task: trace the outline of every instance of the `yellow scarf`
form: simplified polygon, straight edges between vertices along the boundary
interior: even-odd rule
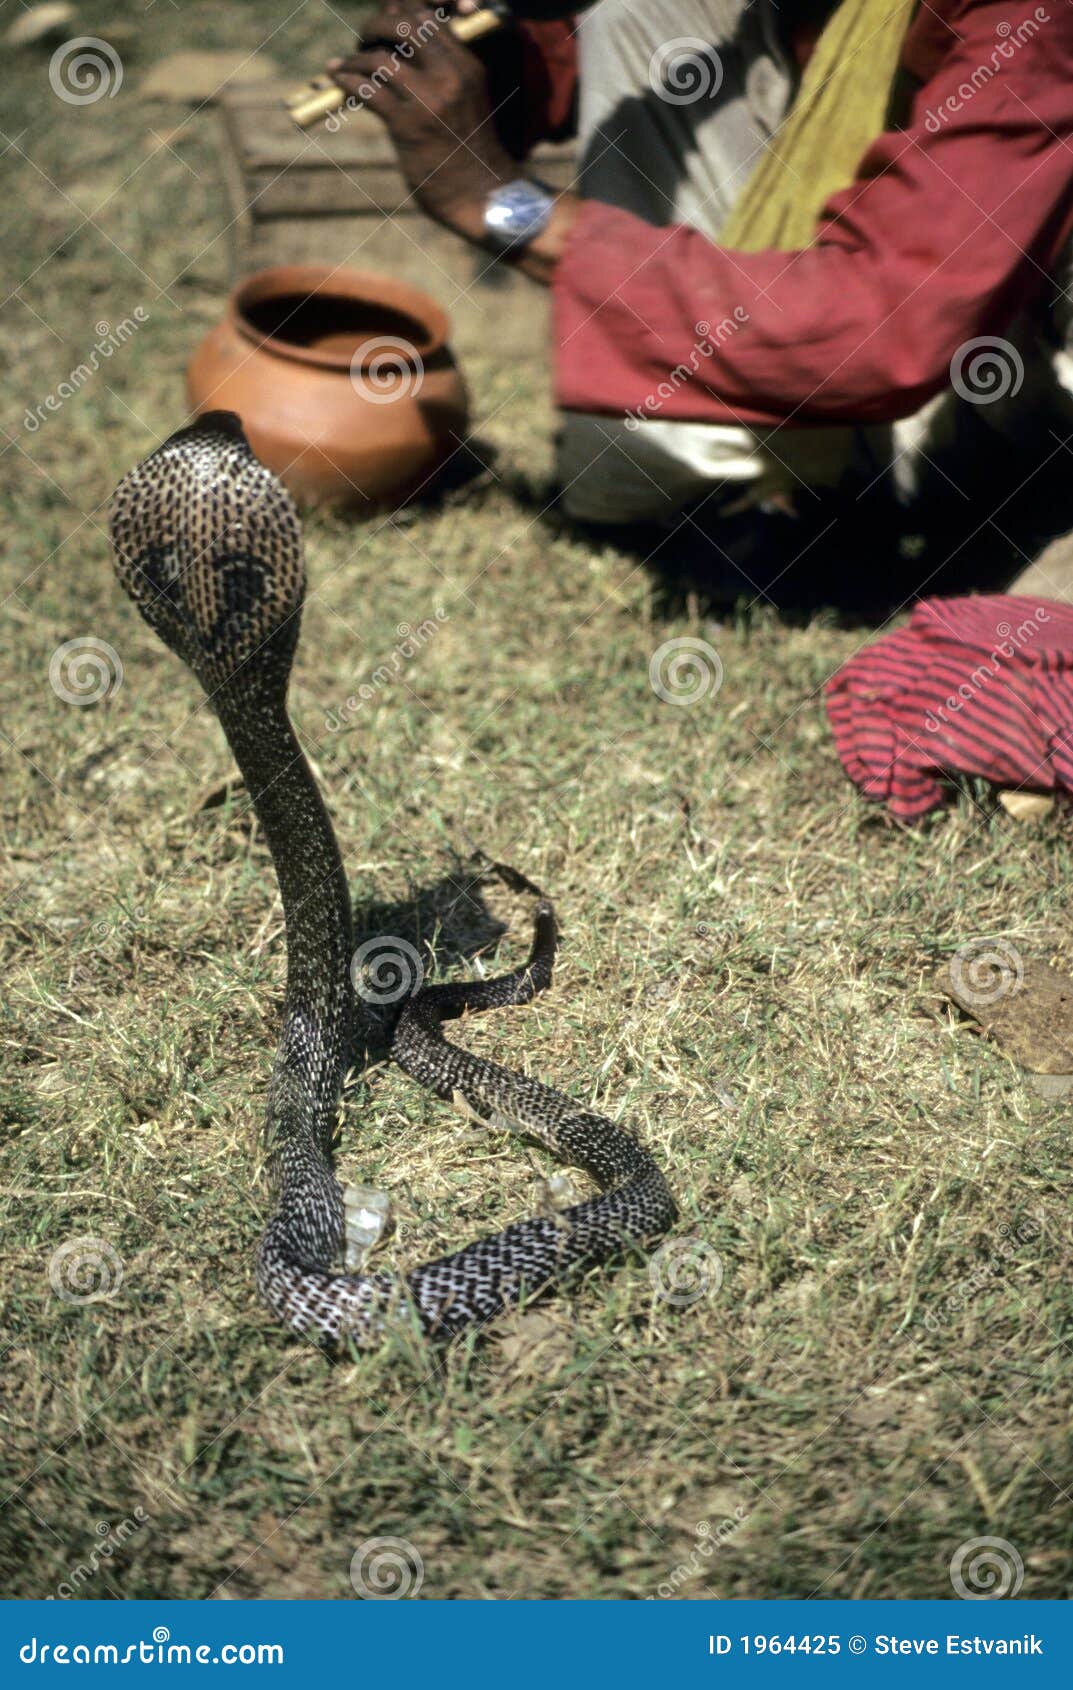
[[[775,248],[790,250],[811,244],[818,214],[830,194],[850,184],[864,150],[884,129],[893,82],[905,33],[918,0],[842,0],[819,36],[789,115],[768,144],[718,237],[721,246],[748,251]]]

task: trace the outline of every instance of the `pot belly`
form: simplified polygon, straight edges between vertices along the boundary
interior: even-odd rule
[[[422,489],[462,441],[468,413],[465,383],[446,349],[414,368],[394,366],[387,354],[376,368],[355,373],[309,365],[252,346],[224,320],[201,343],[187,368],[187,393],[194,414],[221,408],[237,412],[254,452],[305,506],[324,504],[364,508],[396,506]]]

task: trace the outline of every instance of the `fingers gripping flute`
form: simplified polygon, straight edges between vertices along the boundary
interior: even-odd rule
[[[291,94],[285,102],[294,123],[303,131],[343,107],[348,96],[326,76],[318,76]],[[450,17],[446,26],[456,39],[464,43],[474,42],[502,27],[509,17],[509,10],[505,4],[498,3],[474,12]]]

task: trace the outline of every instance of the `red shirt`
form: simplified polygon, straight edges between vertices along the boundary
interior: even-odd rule
[[[917,88],[905,128],[878,136],[861,161],[855,183],[827,202],[814,245],[799,251],[732,252],[683,225],[659,229],[622,210],[584,201],[554,281],[557,401],[565,408],[609,414],[644,411],[646,398],[680,365],[692,371],[659,406],[661,418],[754,424],[888,421],[909,414],[949,383],[951,358],[966,339],[1001,332],[1038,291],[1056,292],[1050,273],[1073,222],[1073,0],[927,0],[908,30],[901,60]],[[545,122],[533,111],[532,136],[561,129],[576,75],[567,24],[528,26],[526,90],[543,88]],[[718,326],[735,315],[738,322],[709,356],[697,357],[698,322]]]

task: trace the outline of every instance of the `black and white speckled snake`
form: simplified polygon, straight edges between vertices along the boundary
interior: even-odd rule
[[[330,821],[287,714],[286,694],[305,590],[299,516],[288,493],[251,452],[235,415],[216,411],[174,435],[124,478],[113,497],[111,528],[118,578],[156,634],[193,670],[221,723],[264,831],[278,877],[286,924],[287,982],[282,1026],[270,1087],[265,1126],[278,1203],[260,1243],[258,1286],[270,1309],[292,1330],[327,1344],[377,1345],[392,1320],[415,1321],[425,1333],[451,1335],[490,1318],[577,1266],[592,1265],[661,1234],[676,1220],[675,1205],[654,1159],[624,1130],[544,1085],[469,1054],[444,1040],[440,1023],[471,1011],[526,1002],[550,983],[557,931],[550,904],[538,905],[534,946],[528,964],[495,981],[425,986],[404,1005],[391,1043],[394,1059],[417,1081],[495,1125],[515,1127],[595,1178],[601,1193],[550,1218],[530,1218],[400,1277],[342,1272],[345,1201],[330,1160],[333,1129],[351,1049],[353,1011],[351,913],[344,868]]]

